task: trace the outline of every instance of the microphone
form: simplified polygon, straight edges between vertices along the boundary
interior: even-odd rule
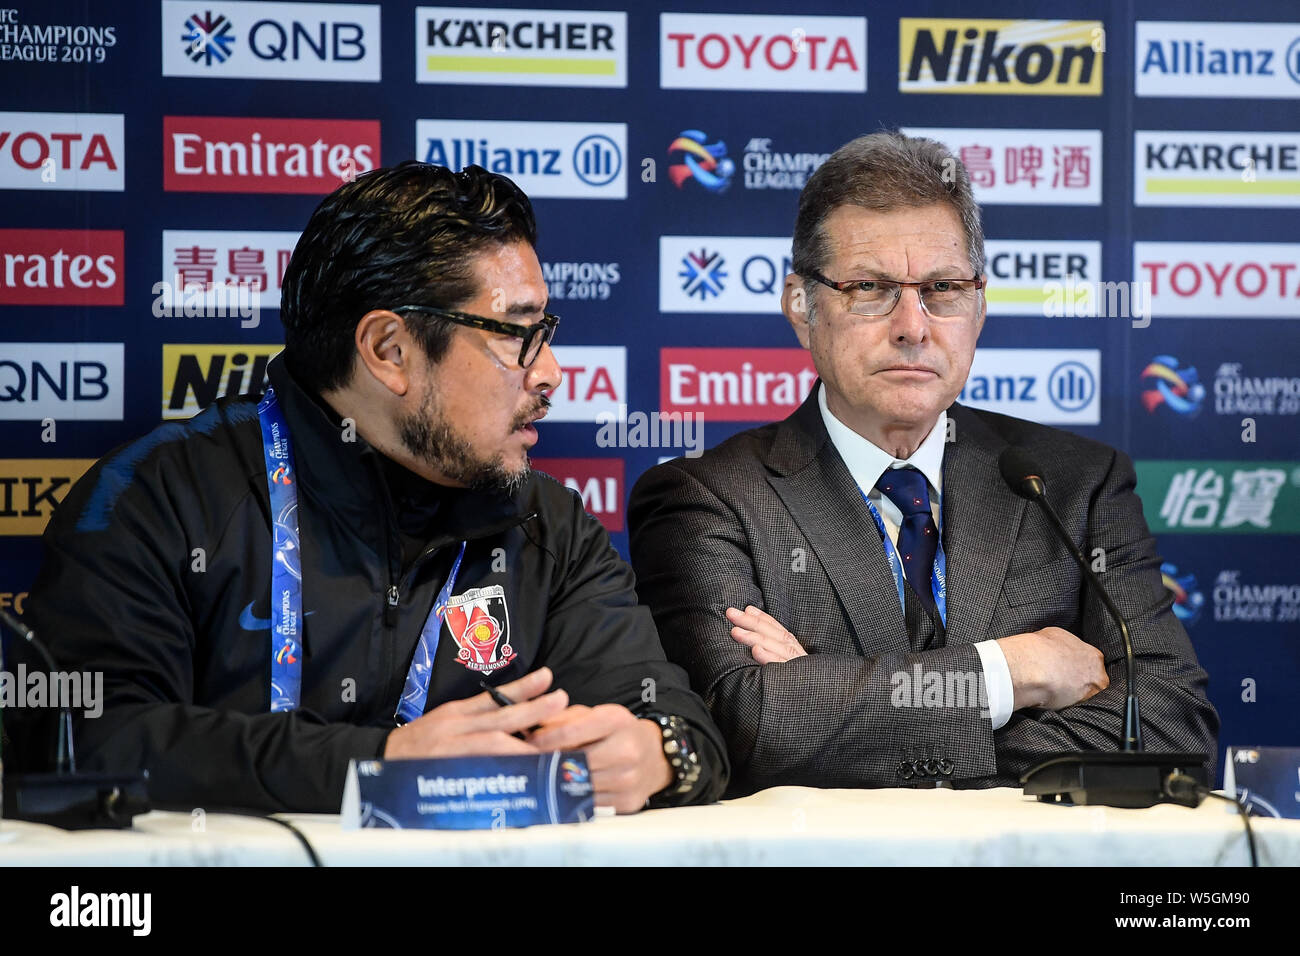
[[[130,828],[135,815],[148,812],[152,808],[145,788],[145,775],[84,774],[76,771],[71,709],[65,700],[59,706],[56,770],[53,774],[4,774],[3,817],[47,824],[70,830],[94,828]],[[51,682],[57,670],[53,657],[31,628],[9,612],[0,608],[0,623],[10,628],[38,653],[48,668]]]
[[[1125,652],[1127,694],[1124,723],[1123,751],[1142,751],[1140,713],[1134,677],[1135,663],[1129,630],[1124,619],[1082,553],[1078,550],[1046,497],[1042,470],[1023,449],[1016,446],[1008,446],[999,457],[999,466],[1003,479],[1017,495],[1040,505],[1058,537],[1065,545],[1119,628]]]
[[[1207,755],[1186,753],[1146,754],[1143,747],[1133,648],[1127,623],[1094,570],[1074,543],[1047,497],[1042,469],[1023,448],[1009,445],[998,458],[999,470],[1008,487],[1018,496],[1037,503],[1120,631],[1125,655],[1126,694],[1122,750],[1109,752],[1069,752],[1052,756],[1021,777],[1024,792],[1047,802],[1057,801],[1118,807],[1147,807],[1163,801],[1196,807],[1202,801],[1198,792],[1166,785],[1171,777],[1187,775],[1207,786],[1204,765]]]

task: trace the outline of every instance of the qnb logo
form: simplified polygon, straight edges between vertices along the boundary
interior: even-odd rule
[[[790,238],[692,235],[688,236],[661,236],[659,247],[659,306],[661,312],[751,313],[769,316],[780,307],[781,285],[790,268]]]
[[[303,23],[293,19],[287,26],[275,19],[261,19],[251,27],[248,37],[250,51],[258,60],[291,63],[314,60],[320,63],[347,64],[362,61],[367,55],[364,26],[360,23],[328,22]]]
[[[187,55],[191,61],[209,66],[214,62],[223,63],[229,59],[235,40],[232,23],[223,15],[214,16],[210,11],[205,11],[204,15],[191,14],[185,22],[185,31],[182,35]]]
[[[120,420],[122,416],[124,345],[120,343],[6,343],[0,343],[0,420],[41,420],[47,417],[83,420]]]
[[[1078,411],[1088,406],[1092,401],[1096,393],[1096,381],[1090,369],[1079,361],[1067,361],[1058,365],[1049,373],[1047,385],[1048,396],[1052,403],[1063,411],[1070,412]]]
[[[161,0],[162,75],[209,79],[312,80],[339,82],[380,82],[380,5],[359,3],[265,2],[258,0],[221,0],[219,9],[192,6],[193,0]]]
[[[687,180],[693,179],[711,193],[722,193],[728,189],[735,171],[735,163],[727,155],[727,147],[724,141],[708,142],[708,136],[700,130],[689,129],[681,132],[668,147],[669,158],[678,160],[668,168],[669,175],[676,188],[681,189]]]
[[[1205,386],[1200,382],[1196,368],[1192,366],[1180,366],[1178,359],[1171,355],[1157,355],[1140,374],[1143,384],[1142,401],[1148,413],[1154,413],[1157,407],[1165,405],[1181,416],[1193,417],[1199,413],[1206,394]]]
[[[1178,620],[1186,626],[1192,625],[1199,619],[1204,603],[1204,595],[1198,590],[1195,576],[1189,573],[1180,575],[1178,569],[1174,564],[1166,562],[1161,565],[1162,584],[1174,595],[1173,611]]]
[[[699,252],[690,252],[681,258],[682,269],[678,273],[682,280],[681,288],[689,296],[706,300],[711,296],[719,296],[725,288],[724,280],[729,276],[724,268],[726,260],[720,253],[701,248]]]
[[[593,134],[581,139],[573,151],[573,164],[576,175],[585,183],[592,186],[603,186],[612,182],[622,170],[622,154],[617,144],[610,137],[599,134]]]

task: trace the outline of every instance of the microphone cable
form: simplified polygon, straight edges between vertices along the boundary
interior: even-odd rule
[[[1165,779],[1164,790],[1167,796],[1177,799],[1194,793],[1202,797],[1211,797],[1229,802],[1236,807],[1243,822],[1247,840],[1251,868],[1259,867],[1256,843],[1250,821],[1250,811],[1244,800],[1236,799],[1213,791],[1188,775],[1180,773],[1172,773]]]
[[[222,809],[215,812],[224,814],[248,817],[265,820],[279,825],[290,831],[302,846],[306,853],[312,867],[322,868],[323,864],[310,841],[302,831],[290,821],[268,813],[251,810],[229,809]]]

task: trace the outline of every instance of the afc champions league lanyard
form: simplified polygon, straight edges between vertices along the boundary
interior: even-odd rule
[[[295,476],[289,431],[272,388],[268,388],[258,407],[273,524],[273,548],[270,619],[271,684],[271,713],[296,710],[300,703],[302,660],[302,581]],[[423,714],[443,620],[468,543],[463,540],[449,574],[423,626],[395,715],[397,723],[407,723]]]
[[[895,584],[901,607],[905,607],[905,597],[904,588],[908,586],[903,574],[901,561],[880,514],[864,490],[862,495],[882,537],[887,559]],[[946,558],[942,541],[942,528],[940,524],[935,558],[931,571],[931,585],[936,608],[943,624],[946,628]],[[940,510],[940,522],[943,514]]]

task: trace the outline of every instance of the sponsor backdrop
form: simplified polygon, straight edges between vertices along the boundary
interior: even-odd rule
[[[473,162],[510,175],[535,198],[551,309],[564,317],[555,349],[566,374],[538,449],[538,463],[576,490],[626,554],[625,502],[631,483],[654,462],[712,445],[740,429],[784,416],[804,397],[815,376],[777,309],[799,187],[832,150],[859,133],[895,126],[947,142],[968,167],[986,218],[989,317],[963,401],[1073,430],[1125,449],[1136,462],[1148,521],[1159,537],[1166,582],[1211,679],[1227,745],[1300,743],[1295,694],[1300,678],[1300,284],[1300,13],[1291,0],[1224,6],[1206,1],[988,4],[931,2],[923,19],[906,3],[774,2],[626,5],[572,1],[558,11],[502,0],[489,6],[160,0],[136,4],[11,0],[0,9],[0,440],[0,605],[21,610],[41,557],[39,533],[70,485],[100,455],[162,421],[187,418],[223,394],[257,389],[278,346],[280,281],[302,225],[322,195],[359,172],[412,157],[459,167]]]

